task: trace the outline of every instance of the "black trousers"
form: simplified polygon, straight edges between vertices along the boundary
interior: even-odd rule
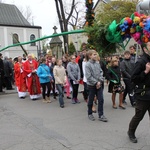
[[[73,84],[73,80],[70,80],[70,83],[72,87],[72,99],[77,99],[78,93],[79,84]]]
[[[135,114],[131,120],[129,124],[129,132],[131,133],[135,133],[136,130],[140,122],[143,118],[146,112],[148,111],[150,117],[150,101],[138,101],[137,99],[135,109]]]
[[[51,96],[50,95],[51,87],[50,82],[46,82],[48,83],[41,83],[42,91],[42,96],[44,100],[46,95],[46,94],[47,93],[47,97]],[[47,89],[47,91],[46,93],[46,89]]]
[[[135,103],[134,96],[129,95],[133,92],[131,81],[129,79],[125,79],[123,80],[125,84],[125,88],[123,100],[125,100],[127,94],[128,94],[130,101],[131,105],[133,105],[134,101]]]
[[[88,99],[89,91],[87,85],[86,81],[85,83],[84,81],[84,87],[83,96],[86,101]]]
[[[91,115],[92,113],[92,108],[95,95],[97,96],[98,102],[98,114],[100,118],[103,114],[103,107],[104,101],[103,92],[103,88],[101,87],[98,89],[96,89],[96,86],[88,86],[89,92],[89,97],[87,107],[88,105],[88,115]]]
[[[0,76],[0,92],[4,91],[3,90],[3,79],[1,75]]]
[[[55,80],[54,78],[52,83],[51,81],[51,89],[53,93],[53,95],[54,97],[58,95],[56,95],[55,86]]]
[[[4,77],[4,80],[7,91],[8,90],[12,89],[11,78],[12,77]]]

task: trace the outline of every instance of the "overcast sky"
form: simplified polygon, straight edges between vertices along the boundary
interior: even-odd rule
[[[19,8],[23,8],[25,11],[25,9],[28,5],[31,9],[34,23],[34,25],[41,26],[42,28],[42,36],[46,35],[50,35],[53,34],[53,29],[51,28],[56,25],[59,29],[59,24],[57,20],[57,15],[55,5],[55,0],[3,0],[4,3],[13,4],[17,6]],[[94,2],[97,2],[97,0],[94,0]],[[56,31],[59,32],[60,32],[60,30]]]

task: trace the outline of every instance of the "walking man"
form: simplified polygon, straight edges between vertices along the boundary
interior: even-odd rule
[[[142,49],[144,53],[142,57],[137,61],[131,77],[131,79],[134,83],[136,88],[135,91],[135,97],[136,103],[135,110],[135,114],[131,120],[129,124],[128,134],[129,138],[133,143],[137,143],[137,139],[135,135],[135,132],[140,122],[143,118],[146,112],[148,111],[150,117],[150,42],[147,43],[145,45],[145,43],[141,45]]]

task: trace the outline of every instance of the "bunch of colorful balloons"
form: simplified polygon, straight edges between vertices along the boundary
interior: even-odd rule
[[[128,39],[132,38],[139,44],[144,43],[148,43],[146,42],[150,41],[150,16],[147,16],[143,14],[139,14],[138,12],[134,12],[131,16],[132,17],[126,17],[121,20],[119,24],[117,24],[115,20],[110,24],[107,30],[106,38],[109,42],[114,43],[120,43],[124,41],[124,40],[128,38]]]

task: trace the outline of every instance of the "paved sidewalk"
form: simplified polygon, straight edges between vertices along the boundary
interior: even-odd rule
[[[10,94],[17,93],[17,91],[16,86],[13,86],[13,90],[6,90],[4,87],[3,92],[0,92],[0,95],[5,95]]]
[[[87,107],[85,102],[83,101],[82,94],[79,93],[80,104],[71,104],[71,101],[65,98],[65,108],[60,108],[57,100],[51,99],[53,103],[47,104],[42,102],[42,100],[32,101],[30,99],[28,95],[24,100],[19,99],[17,93],[8,94],[0,95],[0,150],[150,150],[150,125],[148,113],[144,118],[140,124],[136,133],[138,139],[138,143],[136,144],[130,142],[127,136],[127,131],[129,122],[134,113],[134,108],[131,107],[128,100],[128,105],[126,106],[126,110],[116,109],[118,110],[113,109],[111,101],[111,95],[107,93],[107,86],[105,86],[104,96],[105,98],[104,110],[105,114],[109,121],[105,123],[98,120],[98,113],[94,114],[96,121],[90,121],[87,116]],[[116,101],[118,105],[118,96]]]

